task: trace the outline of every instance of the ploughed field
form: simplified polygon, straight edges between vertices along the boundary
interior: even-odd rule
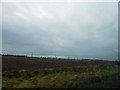
[[[84,60],[80,61],[82,60],[67,59],[50,58],[43,58],[45,57],[41,58],[29,57],[25,57],[9,56],[2,56],[2,65],[3,63],[2,67],[3,71],[6,70],[15,70],[26,69],[31,70],[35,69],[48,68],[62,67],[66,67],[79,66],[86,66],[96,64],[103,64],[110,63],[112,62],[106,61],[102,61],[98,60],[100,61],[94,61]]]
[[[67,59],[49,58],[35,58],[29,57],[7,56],[3,56],[2,59],[2,67],[3,65],[2,80],[3,88],[113,88],[120,87],[120,72],[119,67],[120,69],[119,62],[107,61],[85,60],[81,60]]]

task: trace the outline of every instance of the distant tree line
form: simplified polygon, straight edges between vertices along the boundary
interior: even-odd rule
[[[107,61],[107,60],[93,59],[83,59],[73,58],[75,59],[71,58],[66,58],[52,57],[48,57],[42,56],[40,57],[30,57],[33,58],[48,59],[50,59],[54,60],[52,59],[65,60],[75,60],[88,61]],[[16,55],[4,54],[0,54],[0,56],[6,56],[19,57],[29,57],[31,56],[23,55]],[[120,61],[118,60],[114,60],[116,61],[111,61],[117,63],[119,65],[120,65]]]
[[[2,54],[2,56],[8,56],[19,57],[27,57],[29,56],[23,55],[14,55]]]

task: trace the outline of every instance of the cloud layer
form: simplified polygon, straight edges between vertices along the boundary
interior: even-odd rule
[[[3,51],[4,53],[15,54],[25,54],[29,55],[32,51],[35,55],[42,55],[51,56],[55,55],[58,56],[82,58],[92,58],[109,59],[114,60],[112,59],[117,59],[118,49],[118,24],[117,19],[118,21],[117,3],[108,2],[106,3],[99,3],[95,2],[91,3],[87,2],[82,2],[76,3],[78,2],[66,3],[62,2],[56,3],[52,3],[42,2],[40,3],[3,3],[2,11],[3,37]]]

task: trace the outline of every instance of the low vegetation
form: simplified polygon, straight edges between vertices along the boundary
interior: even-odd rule
[[[86,63],[86,65],[75,66],[65,67],[48,68],[33,70],[22,69],[20,70],[4,70],[3,73],[3,88],[110,88],[119,87],[120,85],[119,86],[120,81],[119,76],[119,66],[116,64],[111,62],[111,63],[98,64],[94,64]]]

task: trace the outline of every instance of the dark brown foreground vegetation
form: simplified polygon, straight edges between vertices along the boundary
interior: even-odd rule
[[[3,71],[3,75],[2,73],[3,79],[3,88],[115,88],[120,86],[120,77],[119,79],[120,73],[119,66],[119,62],[108,61],[104,61],[98,60],[100,61],[92,60],[80,60],[68,59],[70,60],[64,59],[46,58],[38,58],[24,57],[4,56],[2,57]]]

